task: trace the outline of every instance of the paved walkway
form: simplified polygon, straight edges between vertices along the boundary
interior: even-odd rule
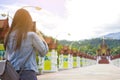
[[[68,70],[65,70],[53,73],[49,73],[41,75],[38,76],[38,80],[120,80],[120,68],[117,67],[113,65],[109,64],[96,64],[98,65],[94,65],[86,67],[80,68],[76,68]]]

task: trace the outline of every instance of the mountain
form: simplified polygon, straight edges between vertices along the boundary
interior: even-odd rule
[[[114,39],[120,40],[120,32],[115,32],[117,33],[111,33],[103,36],[105,37],[103,38]]]

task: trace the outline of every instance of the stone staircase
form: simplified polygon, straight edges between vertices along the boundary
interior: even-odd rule
[[[97,62],[100,64],[109,64],[109,60],[105,57],[107,56],[102,56],[100,60]]]

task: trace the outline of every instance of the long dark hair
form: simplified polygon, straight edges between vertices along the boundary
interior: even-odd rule
[[[8,42],[10,37],[9,36],[10,33],[14,31],[16,31],[16,45],[14,50],[20,49],[21,44],[22,40],[26,38],[27,32],[31,31],[32,28],[33,30],[33,23],[32,18],[27,10],[23,9],[18,9],[20,10],[17,10],[15,14],[12,22],[11,27],[6,37],[4,45],[6,50],[7,44]]]

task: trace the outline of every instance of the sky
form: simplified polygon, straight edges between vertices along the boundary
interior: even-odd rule
[[[0,3],[0,14],[9,14],[9,16],[13,17],[16,10],[23,7],[24,6],[32,6],[32,7],[26,7],[25,9],[29,11],[33,19],[33,21],[36,21],[36,25],[38,29],[42,31],[45,35],[49,36],[53,36],[52,37],[60,40],[64,39],[72,41],[88,39],[99,37],[110,33],[120,32],[120,0],[2,0]],[[43,8],[40,11],[36,10],[35,9],[33,6],[36,6]],[[9,19],[9,24],[11,24],[12,20],[13,19]],[[0,19],[3,19],[2,15],[1,17],[0,15]],[[71,35],[68,35],[69,34]]]

